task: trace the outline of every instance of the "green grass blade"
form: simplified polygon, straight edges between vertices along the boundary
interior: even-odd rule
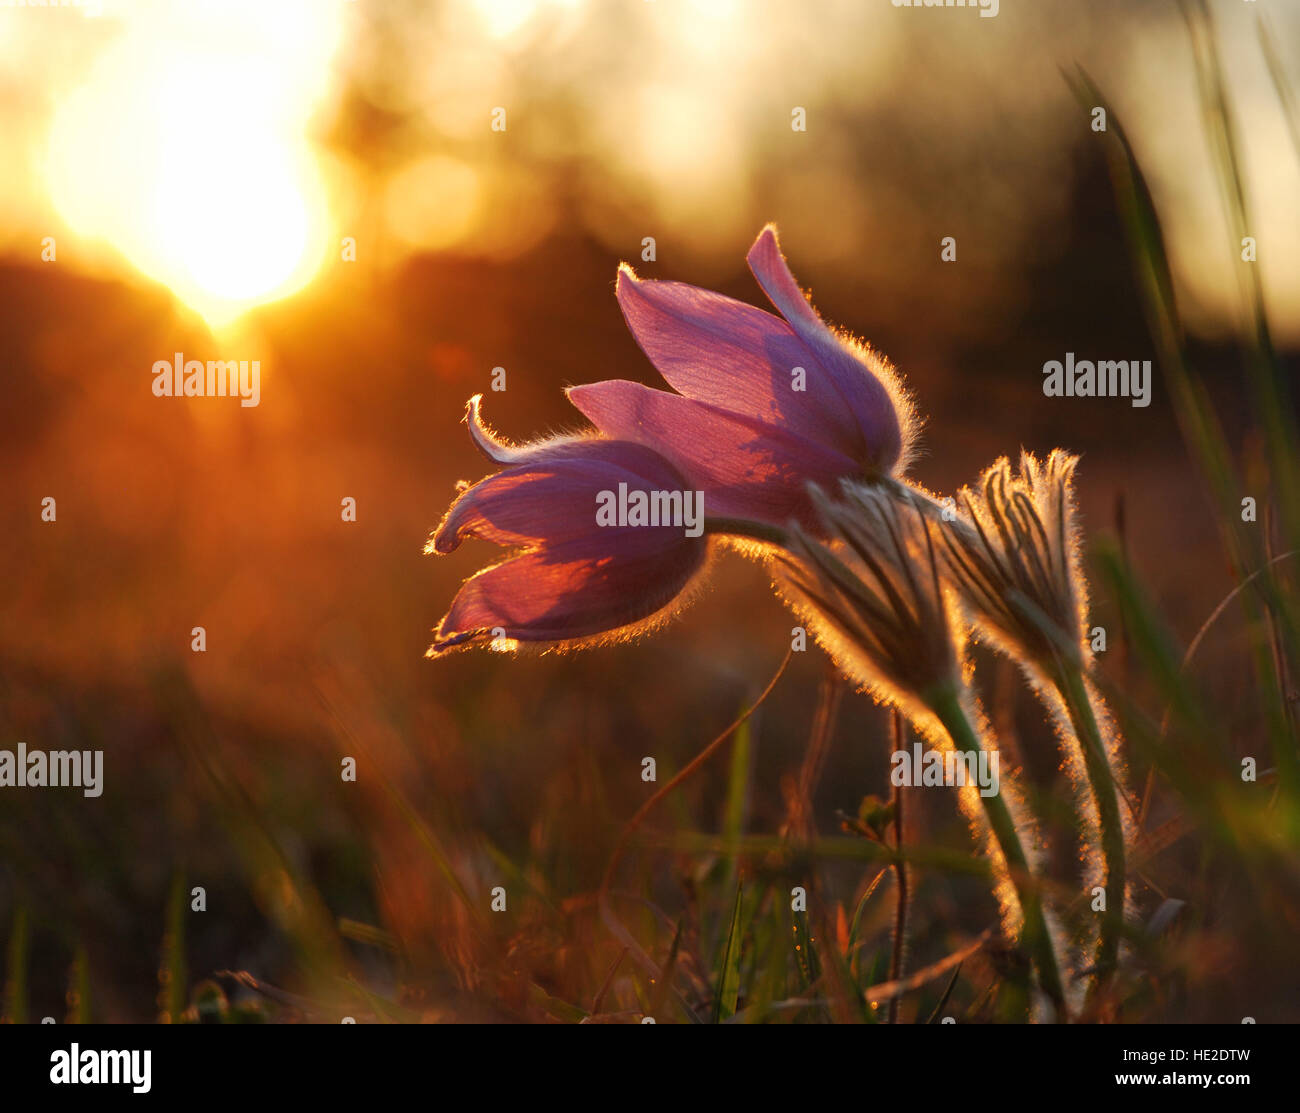
[[[735,899],[728,933],[718,974],[713,1019],[714,1023],[719,1023],[735,1016],[740,987],[743,886],[737,886]]]
[[[187,909],[187,891],[183,872],[178,869],[174,872],[169,892],[166,914],[166,924],[162,948],[163,954],[159,969],[160,991],[159,998],[161,1023],[180,1023],[188,1001],[188,974],[186,966],[185,928]]]
[[[67,1020],[68,1024],[89,1024],[91,1019],[90,968],[88,952],[84,944],[78,944],[72,963],[67,1001],[69,1006]]]
[[[3,1023],[22,1024],[27,1022],[28,1008],[27,973],[30,943],[28,914],[25,905],[18,904],[12,920],[7,951]]]

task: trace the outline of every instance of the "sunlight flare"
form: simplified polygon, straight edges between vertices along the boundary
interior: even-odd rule
[[[308,139],[312,117],[327,89],[330,61],[340,37],[342,3],[260,5],[239,0],[228,4],[136,5],[126,11],[124,33],[101,55],[84,82],[59,103],[50,134],[46,170],[55,205],[76,234],[106,242],[143,273],[165,285],[212,324],[224,324],[253,306],[300,290],[317,272],[326,250],[330,226],[320,162]]]

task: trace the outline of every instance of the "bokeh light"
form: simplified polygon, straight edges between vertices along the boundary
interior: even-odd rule
[[[107,242],[132,266],[163,283],[212,323],[223,323],[253,305],[291,293],[308,282],[320,264],[330,230],[320,169],[307,136],[313,113],[330,80],[329,64],[340,37],[342,3],[239,3],[143,4],[122,15],[117,33],[79,85],[59,99],[50,130],[46,174],[51,197],[60,215],[78,235]]]

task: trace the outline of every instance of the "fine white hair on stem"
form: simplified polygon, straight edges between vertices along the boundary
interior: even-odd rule
[[[983,851],[990,864],[994,895],[999,907],[1001,925],[1005,938],[1013,941],[1019,939],[1024,926],[1024,914],[1019,895],[1003,850],[992,828],[981,798],[979,785],[968,781],[957,788],[958,806],[970,829],[973,840]],[[1039,841],[1035,831],[1033,838],[1024,839],[1032,829],[1022,795],[1013,778],[1005,771],[1000,771],[998,790],[1024,843],[1025,856],[1031,872],[1037,873],[1041,858]],[[962,708],[985,750],[997,750],[983,708],[969,688],[963,688],[960,698]],[[935,726],[924,735],[933,749],[946,754],[956,748],[950,734],[930,716]]]
[[[1108,897],[1104,915],[1086,922],[1083,947],[1095,951],[1099,986],[1115,964],[1129,892],[1124,850],[1132,841],[1133,817],[1125,799],[1120,733],[1089,675],[1094,661],[1088,631],[1088,587],[1082,568],[1073,483],[1078,458],[1057,448],[1043,462],[1023,451],[1017,474],[1003,457],[985,471],[975,490],[963,489],[958,498],[960,515],[941,535],[946,576],[957,588],[972,625],[985,640],[1017,662],[1054,723],[1078,821],[1084,890],[1089,899],[1100,888]]]
[[[955,599],[942,580],[932,526],[921,506],[877,487],[845,483],[839,502],[813,492],[830,540],[816,540],[796,527],[789,552],[796,558],[777,561],[777,586],[846,675],[863,686],[880,702],[899,708],[933,749],[945,754],[957,748],[950,731],[932,707],[936,692],[953,693],[980,749],[996,749],[996,742],[964,672],[965,626]],[[1019,939],[1024,925],[1023,909],[1005,854],[991,826],[978,786],[968,782],[958,788],[958,804],[976,843],[986,852],[1004,933],[1009,940]],[[1032,832],[1021,795],[1012,778],[1002,779],[999,789],[1017,831]],[[1024,846],[1029,872],[1037,872],[1037,832]]]

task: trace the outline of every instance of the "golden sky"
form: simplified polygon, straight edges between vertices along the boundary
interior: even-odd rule
[[[996,275],[1058,236],[1076,167],[1068,155],[1087,127],[1059,72],[1082,61],[1123,112],[1164,210],[1183,295],[1203,329],[1229,328],[1238,300],[1220,199],[1201,132],[1186,33],[1174,4],[1003,2],[992,20],[968,10],[900,9],[884,0],[449,0],[443,3],[408,0],[90,0],[71,8],[0,8],[1,253],[36,264],[52,236],[58,263],[89,273],[162,283],[214,325],[297,290],[351,249],[370,265],[391,266],[414,253],[447,251],[507,259],[537,245],[561,222],[574,222],[630,259],[639,245],[619,241],[630,214],[692,259],[696,279],[732,267],[763,222],[776,217],[799,252],[873,284],[910,280],[899,244],[937,245],[948,212],[990,232],[978,258]],[[1259,260],[1281,335],[1300,340],[1299,165],[1258,44],[1257,14],[1274,22],[1286,69],[1300,75],[1297,6],[1261,3],[1216,5],[1258,224]],[[807,110],[808,132],[791,131],[793,108]],[[504,109],[505,131],[492,129],[495,109]],[[998,305],[995,280],[984,295]]]

